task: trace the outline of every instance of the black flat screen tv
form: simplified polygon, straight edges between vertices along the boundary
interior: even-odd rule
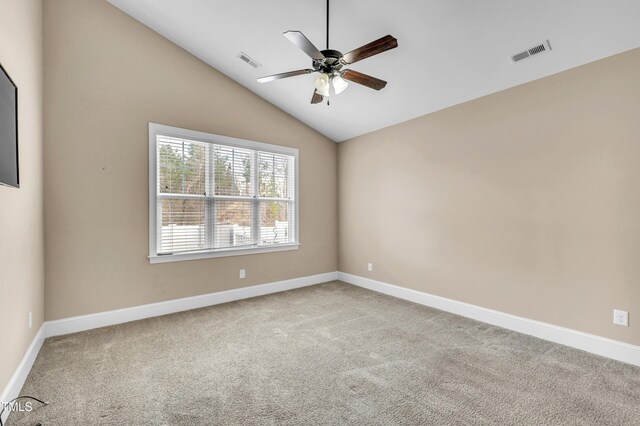
[[[19,188],[18,151],[18,111],[17,107],[18,97],[18,89],[0,63],[0,185],[4,185]]]

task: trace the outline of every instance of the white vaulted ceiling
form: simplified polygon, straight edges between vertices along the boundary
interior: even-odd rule
[[[266,84],[256,83],[256,77],[310,67],[310,59],[281,34],[287,30],[301,30],[320,50],[325,49],[325,0],[107,0],[114,5],[252,91],[335,141],[344,140],[631,49],[640,47],[640,0],[407,0],[401,1],[333,0],[331,4],[330,48],[346,52],[387,34],[398,38],[399,47],[349,67],[388,81],[387,87],[378,92],[352,83],[344,93],[331,97],[331,104],[310,105],[315,74],[295,77]],[[553,51],[513,64],[509,56],[547,40],[551,41]],[[256,70],[236,57],[241,50],[263,65]]]

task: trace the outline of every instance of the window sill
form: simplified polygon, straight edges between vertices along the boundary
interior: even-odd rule
[[[285,251],[296,250],[300,247],[300,243],[290,243],[286,244],[279,244],[271,246],[240,248],[236,248],[213,250],[196,252],[180,253],[164,255],[154,255],[148,257],[151,264],[193,260],[244,255],[267,253]]]

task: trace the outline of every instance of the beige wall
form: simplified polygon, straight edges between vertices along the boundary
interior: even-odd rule
[[[21,188],[17,189],[0,186],[0,388],[1,393],[4,389],[43,322],[44,308],[44,259],[42,206],[43,202],[42,157],[42,2],[38,0],[0,0],[0,61],[18,87],[19,97],[19,140],[20,178]],[[33,312],[33,328],[28,330],[28,312]]]
[[[339,145],[339,270],[489,308],[639,345],[640,339],[640,50],[635,50],[350,140]],[[612,309],[629,310],[631,328],[612,325]],[[374,272],[367,272],[367,262],[374,262]]]
[[[334,143],[255,95],[102,0],[58,0],[45,3],[45,222],[47,294],[46,317],[50,320],[332,271],[337,270],[337,147]],[[300,148],[300,249],[295,251],[151,265],[148,260],[148,125],[149,121],[207,132]],[[239,268],[246,268],[247,279],[238,280]]]
[[[47,296],[46,318],[55,319],[319,273],[340,270],[640,345],[634,319],[640,312],[640,221],[640,194],[633,184],[640,176],[636,162],[640,153],[640,50],[632,51],[366,135],[336,146],[327,139],[261,99],[103,1],[60,0],[45,3],[45,207]],[[301,249],[297,251],[154,265],[148,263],[147,125],[150,121],[299,148],[301,164]],[[21,191],[0,189],[1,213],[29,226],[31,245],[24,253],[35,253],[42,241],[38,234],[38,167],[31,168],[33,191],[28,193],[29,170],[24,171]],[[24,305],[16,304],[10,309],[35,309],[36,325],[41,322],[36,303],[42,300],[41,258],[6,261],[17,272],[11,281],[30,279]],[[631,312],[631,328],[614,327],[610,322],[613,307]],[[12,2],[36,19],[38,2]],[[339,212],[340,241],[337,246],[336,168],[340,179]],[[1,28],[27,30],[31,24],[10,19]],[[15,45],[0,42],[3,57],[16,52]],[[26,210],[6,209],[6,203],[33,203]],[[38,52],[37,36],[20,37]],[[238,268],[247,268],[247,280],[238,280]],[[37,75],[39,65],[35,53],[30,71]],[[374,272],[366,273],[366,262],[374,262]],[[20,232],[20,226],[5,230],[10,235]],[[32,152],[34,165],[40,160],[36,148]],[[14,320],[24,314],[12,312],[6,316]],[[16,339],[26,344],[33,334]]]

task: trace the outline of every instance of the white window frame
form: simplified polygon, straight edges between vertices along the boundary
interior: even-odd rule
[[[213,134],[149,122],[149,259],[151,264],[222,257],[294,250],[300,248],[299,235],[299,153],[298,149]],[[167,254],[159,254],[157,250],[159,223],[158,198],[158,166],[157,139],[158,135],[185,139],[207,143],[287,155],[294,157],[294,219],[293,228],[294,242],[263,246],[235,247]]]

